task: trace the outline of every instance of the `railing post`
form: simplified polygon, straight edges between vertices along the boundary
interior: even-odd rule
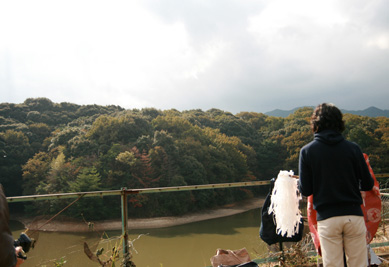
[[[127,198],[127,194],[126,192],[127,188],[123,187],[121,193],[121,201],[122,221],[122,226],[123,246],[123,266],[127,266],[127,262],[129,258],[128,236],[127,225],[128,227],[128,213]]]

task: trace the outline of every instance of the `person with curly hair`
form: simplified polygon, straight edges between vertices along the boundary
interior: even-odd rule
[[[356,267],[367,267],[367,259],[366,227],[361,206],[363,202],[360,191],[370,191],[374,185],[374,181],[371,176],[360,147],[356,144],[345,139],[342,134],[345,129],[342,112],[334,104],[323,103],[316,107],[311,118],[311,125],[314,135],[314,139],[300,150],[299,165],[299,190],[305,196],[313,195],[313,208],[317,211],[318,230],[324,267],[337,267],[344,266],[344,253],[346,256],[347,266]]]

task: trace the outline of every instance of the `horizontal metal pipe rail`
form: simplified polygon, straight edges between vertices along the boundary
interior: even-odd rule
[[[389,177],[389,173],[383,173],[381,174],[375,174],[375,177],[378,178],[385,178]]]
[[[127,232],[128,221],[127,195],[134,194],[141,194],[156,193],[186,191],[227,188],[241,187],[265,185],[270,184],[270,181],[253,181],[249,182],[225,183],[218,184],[198,185],[185,186],[167,187],[136,189],[131,189],[123,188],[120,190],[96,191],[92,192],[85,192],[65,193],[51,194],[35,195],[25,196],[7,197],[8,203],[43,200],[67,199],[71,198],[92,197],[99,197],[121,195],[122,230],[123,242],[123,259],[127,262],[129,252],[128,239],[128,230]]]
[[[227,188],[242,187],[253,186],[266,185],[270,184],[270,180],[264,181],[239,182],[233,183],[223,183],[217,184],[197,185],[184,186],[168,187],[148,188],[140,189],[129,189],[123,188],[120,190],[111,190],[103,191],[83,192],[65,193],[49,194],[35,195],[23,196],[7,197],[7,202],[20,202],[41,200],[64,199],[68,198],[89,197],[100,197],[117,195],[128,194],[141,194],[156,193],[169,192],[188,191],[199,190],[212,189]],[[382,178],[389,177],[389,173],[385,173],[381,174],[375,174],[376,178]]]
[[[142,189],[129,189],[123,188],[120,190],[114,190],[100,191],[86,192],[64,193],[51,194],[33,195],[25,196],[7,197],[7,201],[11,203],[16,202],[34,201],[41,200],[65,199],[69,198],[88,197],[100,197],[117,195],[128,194],[139,194],[160,193],[167,192],[190,191],[196,190],[215,189],[227,188],[242,187],[253,186],[266,185],[270,184],[270,181],[253,181],[249,182],[225,183],[216,184],[183,186],[171,187],[148,188]]]
[[[127,226],[128,222],[127,199],[127,195],[134,194],[147,194],[152,193],[175,192],[190,191],[199,190],[214,189],[229,188],[242,187],[266,185],[270,184],[269,180],[265,181],[254,181],[248,182],[226,183],[202,185],[179,186],[173,187],[146,188],[142,189],[131,189],[123,188],[120,190],[109,190],[103,191],[83,192],[65,193],[49,194],[35,195],[23,196],[7,197],[7,201],[10,203],[19,202],[62,199],[88,197],[99,197],[119,195],[121,196],[122,224],[123,248],[123,259],[127,256],[129,252]],[[389,174],[377,174],[375,178],[380,178],[389,177]],[[380,195],[388,197],[389,193],[383,193]],[[298,179],[298,176],[294,177]]]

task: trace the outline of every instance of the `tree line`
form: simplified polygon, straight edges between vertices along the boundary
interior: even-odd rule
[[[309,123],[313,108],[300,108],[286,118],[275,117],[253,112],[242,112],[235,114],[217,109],[180,111],[174,110],[159,110],[152,108],[126,110],[118,106],[80,105],[68,103],[54,103],[46,98],[28,98],[21,104],[0,103],[0,180],[8,196],[111,190],[126,187],[131,189],[264,180],[268,180],[277,175],[280,170],[298,171],[299,149],[314,138]],[[237,201],[255,196],[264,188],[250,188],[224,189],[140,195],[130,196],[129,213],[140,217],[178,215]],[[345,114],[346,129],[344,134],[347,139],[357,142],[369,156],[371,165],[376,173],[389,173],[387,152],[389,147],[389,118],[383,117],[372,118],[349,114]],[[82,216],[95,219],[120,217],[120,201],[114,197],[81,199],[68,212],[69,216]],[[22,208],[28,214],[53,214],[62,209],[68,200],[28,202]]]

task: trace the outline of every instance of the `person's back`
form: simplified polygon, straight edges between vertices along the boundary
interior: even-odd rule
[[[309,161],[310,171],[312,175],[307,178],[315,182],[310,186],[304,187],[306,183],[303,181],[300,189],[302,194],[308,196],[313,194],[314,209],[318,212],[318,220],[322,220],[330,217],[344,215],[353,215],[364,216],[359,206],[363,203],[360,191],[370,190],[372,186],[369,179],[363,179],[363,177],[368,177],[370,174],[365,163],[362,152],[357,144],[345,140],[341,134],[333,130],[324,130],[316,134],[313,141],[301,149],[301,164],[303,164],[304,160]],[[300,176],[303,171],[302,180],[308,177],[304,172],[304,166],[300,166]]]
[[[299,168],[300,184],[300,192],[306,196],[313,195],[314,208],[317,212],[318,227],[323,257],[324,266],[343,266],[343,244],[351,266],[366,266],[367,258],[365,234],[366,230],[361,208],[362,200],[360,190],[366,191],[371,190],[374,184],[360,148],[357,144],[345,140],[341,134],[344,129],[344,123],[340,110],[333,105],[324,103],[316,108],[312,116],[311,123],[314,134],[314,140],[302,148],[300,152]]]

